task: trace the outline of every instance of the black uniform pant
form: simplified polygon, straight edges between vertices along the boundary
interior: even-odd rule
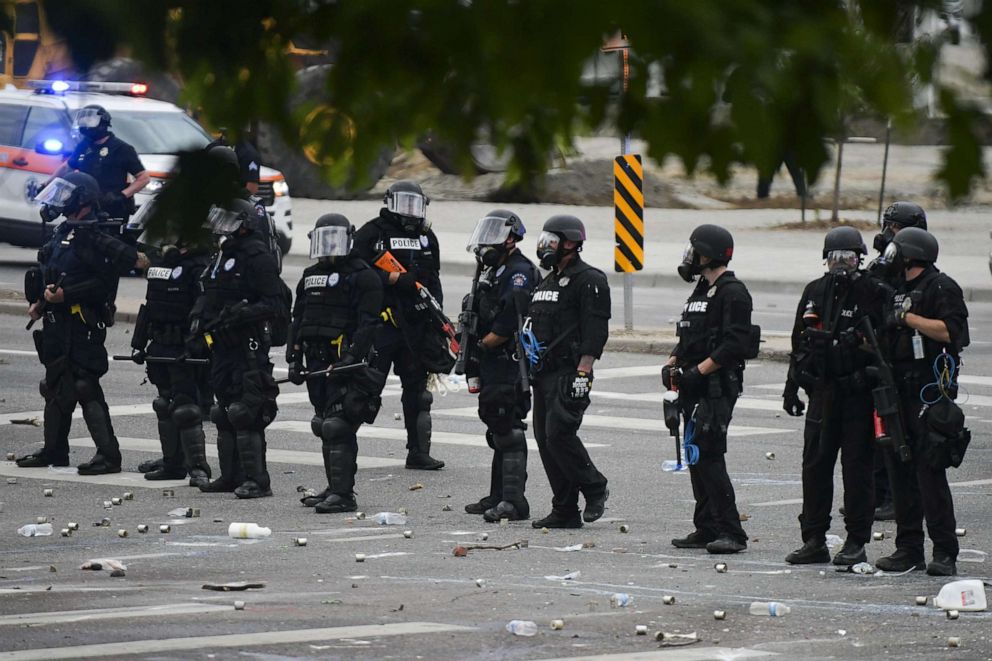
[[[161,402],[155,402],[155,406],[161,406],[164,410],[160,412],[156,410],[162,422],[159,429],[163,450],[163,457],[169,469],[183,468],[193,458],[184,456],[184,448],[179,439],[180,430],[172,419],[177,408],[194,404],[199,410],[199,418],[208,418],[213,404],[213,391],[210,384],[210,369],[203,366],[184,363],[157,363],[148,363],[146,371],[150,382],[155,385]],[[177,345],[153,340],[148,347],[148,355],[157,357],[174,358],[184,355],[186,350],[184,345]],[[189,468],[201,468],[200,465],[190,465]],[[166,439],[165,435],[174,436]],[[201,457],[196,461],[204,461]]]
[[[44,452],[50,461],[62,463],[68,460],[69,452],[68,440],[73,413],[78,403],[82,409],[84,420],[98,452],[112,464],[120,464],[121,458],[118,442],[110,419],[109,408],[98,379],[108,371],[108,360],[105,346],[106,330],[91,320],[87,324],[80,315],[57,310],[46,317],[42,331],[37,331],[34,337],[39,356],[45,367],[45,376],[40,385],[40,391],[45,400],[44,425]]]
[[[402,329],[387,323],[381,326],[376,334],[375,347],[375,356],[372,362],[372,367],[387,375],[390,369],[400,378],[402,391],[401,396],[404,424],[407,434],[407,448],[409,452],[430,452],[431,426],[430,410],[433,398],[427,389],[428,372],[422,364],[414,350],[423,334],[423,328],[413,328],[405,335]]]
[[[479,395],[479,418],[487,426],[486,439],[493,452],[489,498],[495,505],[504,499],[504,478],[513,482],[514,498],[522,500],[526,473],[527,447],[524,431],[528,427],[524,421],[530,409],[530,392],[521,390],[520,364],[505,350],[501,349],[481,355],[479,363],[479,376],[481,384]],[[504,475],[504,463],[507,458],[507,453],[511,453],[509,464],[514,475]],[[525,506],[523,502],[514,505]]]
[[[803,542],[812,540],[823,542],[830,525],[836,460],[839,451],[841,455],[845,527],[848,539],[862,545],[869,542],[874,511],[873,482],[874,465],[873,410],[871,395],[866,388],[854,389],[831,383],[812,392],[806,417],[802,466],[803,492],[803,507],[799,518]]]
[[[533,380],[533,421],[534,433],[543,465],[553,492],[552,506],[554,510],[568,516],[575,515],[580,491],[586,498],[599,496],[607,489],[607,479],[597,470],[577,433],[589,401],[588,397],[577,402],[566,398],[565,390],[575,370],[567,369],[543,373]]]
[[[955,534],[956,522],[952,497],[948,483],[945,469],[934,469],[925,461],[920,444],[924,436],[919,414],[922,405],[919,396],[919,383],[916,379],[900,381],[900,400],[905,428],[912,450],[912,460],[903,463],[892,450],[886,450],[885,457],[892,478],[893,496],[897,527],[896,548],[907,552],[918,558],[924,557],[924,541],[923,524],[924,518],[935,551],[940,551],[955,559],[959,551],[959,543]]]
[[[743,543],[749,538],[741,525],[734,489],[728,473],[725,459],[727,431],[737,396],[735,392],[722,393],[718,396],[697,398],[680,393],[680,405],[686,421],[695,415],[693,440],[699,449],[699,457],[697,462],[688,466],[695,503],[693,518],[695,528],[706,538],[729,537]],[[717,374],[710,379],[720,379]]]

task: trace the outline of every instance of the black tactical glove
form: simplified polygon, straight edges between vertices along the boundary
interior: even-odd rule
[[[146,356],[147,355],[145,351],[140,349],[132,349],[131,359],[135,363],[139,365],[144,364]]]
[[[679,390],[685,390],[689,392],[700,392],[703,388],[705,384],[705,376],[699,371],[698,366],[695,365],[690,368],[682,370],[680,375],[677,378]]]
[[[334,369],[338,369],[352,365],[357,364],[359,361],[356,356],[349,352],[345,352],[336,363],[333,364]]]
[[[397,290],[407,293],[411,293],[416,291],[416,286],[417,282],[416,277],[413,273],[405,272],[407,273],[400,273],[394,285]]]
[[[673,381],[672,377],[674,373],[676,373],[677,368],[673,365],[664,365],[661,370],[661,377],[663,385],[667,390],[672,390],[673,385]]]
[[[593,380],[592,374],[577,370],[572,377],[568,386],[568,393],[572,400],[581,400],[587,397],[590,393]]]
[[[291,383],[297,385],[301,385],[307,381],[303,371],[303,364],[299,361],[295,361],[289,364],[289,368],[288,377]]]
[[[787,381],[783,395],[783,408],[790,416],[797,417],[803,415],[805,408],[805,403],[798,397],[798,387],[796,383],[792,381]]]
[[[186,352],[189,357],[194,358],[202,357],[208,354],[209,348],[203,335],[199,333],[195,333],[187,338],[185,342]]]
[[[906,324],[905,318],[908,311],[901,306],[897,306],[887,311],[885,324],[887,328],[897,328],[905,326]]]
[[[127,198],[122,192],[116,191],[108,191],[102,195],[100,201],[102,207],[112,207],[126,204]]]

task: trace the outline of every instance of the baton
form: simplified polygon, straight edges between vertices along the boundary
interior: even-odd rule
[[[64,271],[57,280],[51,285],[46,286],[45,289],[54,292],[61,288],[64,280],[67,274]],[[49,303],[43,297],[40,299],[41,305],[38,310],[38,311],[41,316],[39,318],[43,317]],[[31,330],[37,319],[30,319],[26,325],[25,330]]]
[[[210,365],[210,359],[203,359],[179,357],[145,356],[144,362],[149,363],[183,364],[198,365]],[[114,355],[112,360],[119,361],[128,361],[135,362],[133,356],[127,355]]]
[[[352,371],[369,365],[366,361],[361,362],[339,367],[331,367],[324,370],[301,373],[305,379],[309,379],[324,376],[329,376],[335,373],[342,372],[342,373]],[[277,380],[274,382],[278,385],[290,382],[290,378],[286,378]]]

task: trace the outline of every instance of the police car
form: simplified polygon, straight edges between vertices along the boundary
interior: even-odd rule
[[[151,179],[146,188],[134,197],[139,207],[159,191],[169,178],[178,152],[205,147],[212,139],[211,135],[180,108],[170,103],[144,98],[147,88],[144,84],[71,81],[29,81],[29,89],[19,89],[9,85],[0,91],[0,241],[26,247],[38,247],[43,243],[45,232],[34,196],[75,147],[77,139],[72,129],[75,112],[89,104],[99,104],[111,114],[111,132],[134,147]],[[292,206],[286,181],[281,172],[262,166],[258,193],[275,224],[282,252],[288,252],[292,239]]]

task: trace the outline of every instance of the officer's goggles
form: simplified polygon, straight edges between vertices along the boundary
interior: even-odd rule
[[[826,263],[829,271],[842,270],[849,273],[857,270],[861,262],[861,258],[858,252],[851,250],[834,250],[827,253]]]
[[[510,221],[506,218],[488,216],[479,220],[474,230],[466,249],[467,251],[472,252],[477,246],[498,245],[503,244],[509,236],[511,228]]]
[[[35,202],[57,208],[62,208],[68,202],[77,186],[59,176],[49,182],[34,198]]]
[[[246,219],[243,213],[229,210],[213,205],[209,211],[207,217],[212,233],[216,235],[230,235],[237,231],[244,223]]]
[[[539,236],[537,244],[537,254],[543,254],[557,251],[561,239],[557,234],[545,231]]]
[[[424,218],[426,215],[426,208],[429,200],[423,195],[411,192],[398,191],[400,192],[394,192],[387,196],[386,206],[389,211],[398,215],[419,218]]]
[[[310,258],[314,259],[326,257],[340,257],[348,255],[351,249],[352,238],[349,228],[341,226],[327,226],[316,228],[310,232]]]

